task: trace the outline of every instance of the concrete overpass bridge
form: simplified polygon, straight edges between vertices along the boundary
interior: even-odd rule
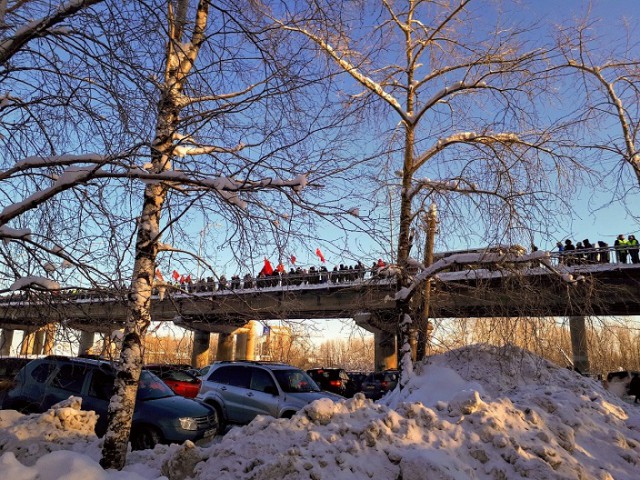
[[[390,367],[395,365],[396,338],[395,301],[396,286],[393,279],[368,274],[336,282],[327,277],[299,284],[291,278],[258,288],[237,288],[219,291],[205,286],[193,286],[190,292],[169,286],[157,295],[152,301],[152,320],[167,321],[194,331],[192,363],[205,364],[211,333],[218,333],[218,359],[232,359],[235,336],[236,357],[251,358],[254,349],[256,321],[283,319],[317,319],[352,318],[362,327],[374,333],[376,348],[376,367]],[[432,284],[430,318],[466,318],[556,316],[576,317],[614,315],[640,315],[640,265],[624,264],[584,264],[562,267],[563,272],[584,277],[579,283],[567,283],[558,274],[541,267],[494,271],[479,269],[440,273]],[[0,321],[5,345],[14,330],[22,330],[34,335],[32,351],[25,353],[40,353],[36,349],[46,350],[46,327],[59,323],[85,332],[80,350],[92,345],[95,332],[109,332],[121,328],[126,317],[126,292],[103,291],[98,293],[53,295],[34,292],[0,298]],[[8,354],[6,350],[0,338],[0,354]]]

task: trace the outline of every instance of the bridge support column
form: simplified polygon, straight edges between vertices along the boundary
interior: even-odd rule
[[[95,338],[95,332],[90,332],[82,331],[81,333],[78,351],[78,356],[85,355],[89,353],[92,348],[94,344]]]
[[[42,354],[47,355],[52,355],[54,350],[55,344],[55,338],[57,330],[57,327],[55,323],[49,323],[44,329],[44,340],[42,348]]]
[[[572,352],[574,368],[582,374],[586,374],[590,372],[590,364],[588,352],[588,345],[586,331],[586,318],[583,316],[571,316],[569,319]]]
[[[236,331],[236,339],[235,360],[255,360],[255,354],[256,342],[258,323],[255,321],[250,321],[246,326]]]
[[[46,333],[44,329],[40,329],[33,333],[34,339],[32,353],[36,355],[42,355],[45,341],[45,333]]]
[[[247,360],[247,347],[248,333],[244,332],[236,333],[235,356],[235,360]]]
[[[11,348],[13,341],[14,334],[14,330],[8,329],[2,329],[0,337],[0,356],[9,356],[11,353]]]
[[[216,360],[222,361],[226,361],[233,360],[234,335],[231,333],[218,333],[218,344]]]
[[[208,332],[195,330],[193,337],[193,343],[191,357],[191,365],[195,368],[200,368],[206,366],[209,362],[209,355],[210,333]]]
[[[32,355],[34,346],[35,336],[34,332],[26,331],[25,329],[22,342],[20,346],[20,356]]]
[[[375,367],[376,371],[380,371],[384,370],[397,368],[398,362],[397,356],[396,339],[395,333],[392,333],[379,330],[379,331],[374,332],[375,350]]]
[[[255,321],[249,321],[249,331],[247,335],[246,348],[246,360],[255,360],[255,355],[257,339],[257,333],[258,323]]]

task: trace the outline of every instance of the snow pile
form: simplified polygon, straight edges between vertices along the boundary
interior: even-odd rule
[[[309,405],[290,421],[259,418],[248,426],[232,430],[221,442],[201,454],[208,459],[195,467],[195,479],[343,478],[362,479],[484,478],[499,479],[526,478],[600,478],[633,479],[640,467],[640,430],[628,418],[622,403],[597,383],[516,348],[497,349],[485,346],[477,346],[448,353],[421,367],[402,392],[395,391],[377,405],[361,396],[339,403],[324,399]]]
[[[33,465],[38,458],[50,452],[60,450],[86,450],[93,443],[98,442],[94,431],[98,416],[93,411],[81,411],[81,399],[77,397],[71,397],[55,405],[45,413],[41,414],[24,415],[13,410],[0,410],[0,452],[12,452],[14,458],[26,465]]]
[[[89,445],[82,437],[69,448],[70,438],[46,439],[44,432],[32,443],[42,445],[30,460],[43,455],[32,468],[12,455],[23,455],[14,445],[0,446],[0,471],[13,472],[6,478],[35,480],[34,471],[39,475],[38,479],[61,478],[47,474],[71,468],[76,476],[63,476],[71,480],[160,479],[178,480],[233,479],[261,480],[272,479],[354,480],[374,478],[379,480],[466,479],[636,479],[640,470],[640,406],[628,403],[607,391],[596,381],[555,365],[520,349],[474,346],[446,353],[420,365],[403,390],[391,393],[376,404],[360,395],[338,403],[323,398],[307,406],[290,420],[259,417],[247,426],[234,428],[208,445],[157,446],[152,450],[130,452],[124,472],[104,472],[97,464],[100,454],[97,441]],[[2,439],[12,427],[15,435],[27,426],[16,428],[16,419],[23,418],[14,412],[2,412]],[[75,452],[46,452],[65,447]]]

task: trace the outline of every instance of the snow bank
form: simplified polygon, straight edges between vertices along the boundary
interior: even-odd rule
[[[13,410],[0,410],[0,452],[11,452],[14,458],[26,465],[33,465],[38,458],[49,452],[60,450],[74,450],[85,451],[98,440],[94,432],[97,418],[96,412],[80,410],[82,400],[76,396],[68,399],[55,405],[45,413],[41,414],[24,415]],[[4,478],[14,478],[8,476]]]
[[[59,478],[88,480],[161,479],[177,480],[272,479],[354,480],[375,478],[379,480],[465,479],[598,479],[635,480],[640,470],[640,406],[625,403],[596,382],[519,349],[472,346],[434,357],[419,366],[403,391],[392,392],[376,404],[360,395],[338,403],[323,398],[307,406],[290,420],[259,417],[246,427],[236,427],[210,445],[157,446],[152,450],[130,452],[124,472],[104,472],[96,465],[100,455],[98,441],[86,443],[92,436],[80,429],[73,446],[68,438],[77,422],[43,420],[52,416],[66,419],[61,408],[40,416],[23,417],[15,412],[0,412],[0,450],[6,452],[0,459],[0,471],[10,480]],[[25,425],[17,427],[19,421],[33,424],[34,454],[7,442],[7,437],[31,429]],[[47,439],[58,423],[68,425],[70,430],[59,438]],[[74,452],[47,452],[67,447]],[[63,477],[50,476],[70,470]]]

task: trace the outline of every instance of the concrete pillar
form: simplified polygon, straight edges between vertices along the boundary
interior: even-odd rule
[[[34,332],[34,339],[32,353],[36,355],[41,355],[43,352],[44,343],[45,339],[45,333],[46,333],[44,329],[41,329]]]
[[[235,358],[237,360],[247,360],[247,343],[249,334],[244,331],[240,333],[236,333]]]
[[[209,362],[209,356],[210,334],[209,332],[199,331],[195,330],[193,337],[193,342],[191,358],[191,365],[195,368],[200,368],[206,366]]]
[[[398,362],[397,364],[396,334],[378,330],[374,332],[375,350],[375,370],[380,371],[388,369],[393,369],[397,368]]]
[[[219,333],[218,340],[217,356],[216,360],[221,361],[229,360],[233,360],[234,335],[230,333]]]
[[[35,337],[34,332],[30,332],[25,329],[22,342],[20,346],[20,356],[33,355],[33,349]]]
[[[14,334],[14,330],[8,329],[2,329],[0,337],[0,356],[7,356],[11,355],[11,348],[13,341]]]
[[[255,321],[249,321],[249,331],[247,335],[246,348],[246,360],[255,360],[255,353],[258,334],[258,330],[259,324]]]
[[[45,335],[42,352],[45,355],[52,355],[54,350],[55,344],[55,338],[57,330],[57,325],[54,323],[49,323],[45,328]]]
[[[590,364],[588,352],[588,345],[586,331],[586,318],[583,316],[571,316],[569,319],[572,352],[574,368],[582,374],[586,374],[590,373]]]
[[[91,348],[92,349],[95,339],[95,333],[91,332],[81,331],[78,353],[78,357],[79,356],[90,353]]]

